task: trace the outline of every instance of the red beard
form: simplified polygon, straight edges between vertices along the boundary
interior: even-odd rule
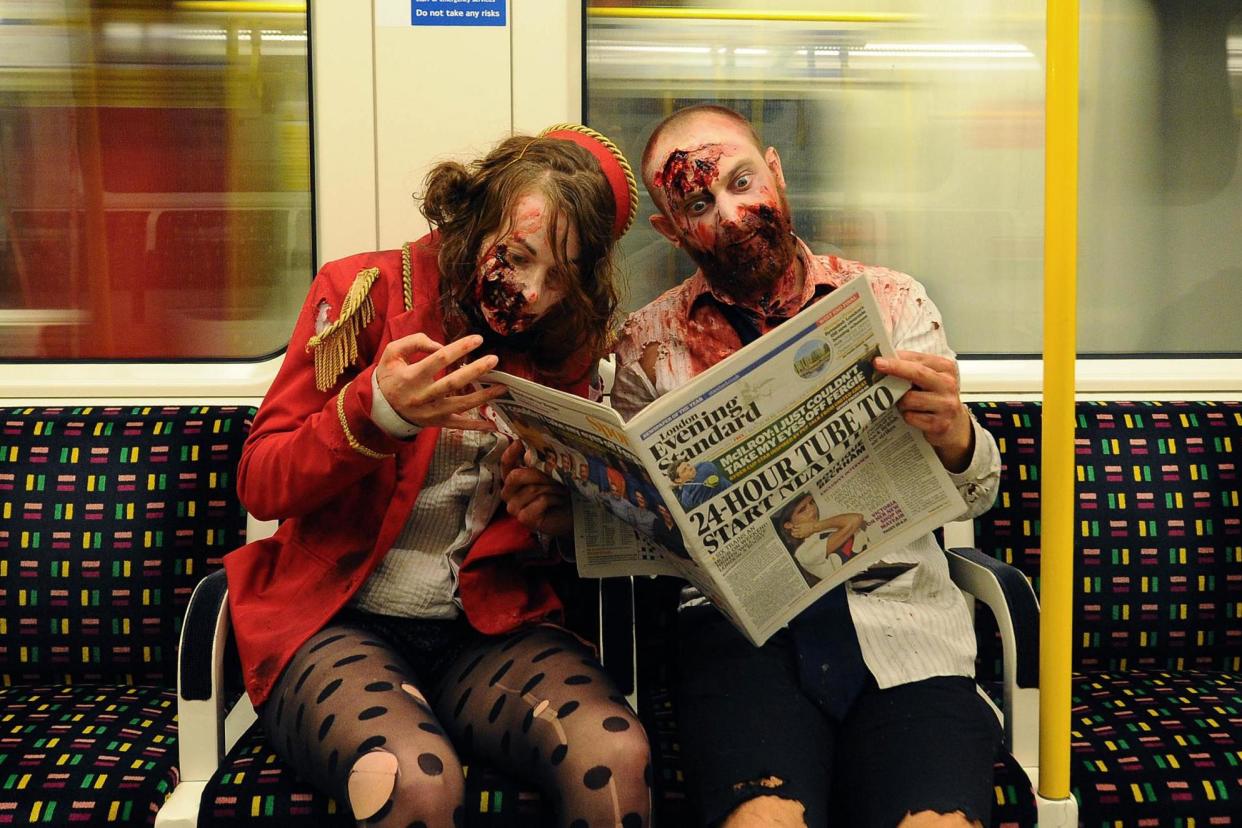
[[[779,207],[766,203],[747,205],[738,223],[720,225],[713,247],[706,250],[687,243],[687,252],[700,267],[713,288],[734,298],[745,300],[762,300],[765,292],[793,265],[797,247],[784,197],[781,193]]]

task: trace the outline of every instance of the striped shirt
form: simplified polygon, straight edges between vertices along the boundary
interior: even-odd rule
[[[946,556],[931,533],[883,557],[883,562],[916,564],[910,570],[868,593],[848,592],[848,603],[865,663],[882,689],[931,677],[956,675],[973,677],[976,646],[972,621],[964,597],[950,578]],[[713,292],[700,271],[628,318],[616,348],[617,368],[612,391],[612,405],[627,419],[660,396],[681,385],[740,347],[741,342],[718,307],[724,300]],[[799,254],[807,276],[801,285],[777,285],[767,307],[778,305],[789,308],[782,316],[756,320],[763,333],[826,293],[855,278],[867,278],[895,348],[956,358],[945,337],[941,316],[921,284],[905,274],[831,256],[816,256],[799,240]],[[973,518],[990,508],[999,487],[1000,461],[994,438],[972,419],[976,446],[968,468],[950,476],[968,507],[960,519]],[[655,348],[654,385],[638,363]]]
[[[351,600],[351,606],[371,613],[412,618],[449,619],[456,617],[462,611],[457,591],[458,573],[466,552],[484,529],[500,504],[500,457],[509,441],[497,433],[443,429],[440,433],[425,480],[410,515],[392,547]],[[372,419],[393,437],[411,438],[419,428],[403,420],[383,397],[373,372]]]

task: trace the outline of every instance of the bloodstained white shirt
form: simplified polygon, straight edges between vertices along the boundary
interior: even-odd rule
[[[950,578],[946,556],[932,534],[927,535],[881,558],[886,563],[912,563],[916,566],[868,593],[848,592],[848,602],[865,662],[881,689],[937,676],[973,676],[976,646],[972,620],[964,598]],[[740,339],[718,306],[729,299],[715,294],[700,271],[628,317],[616,346],[617,368],[612,391],[612,405],[627,418],[741,347]],[[940,313],[921,284],[906,274],[833,256],[816,256],[799,240],[799,253],[806,275],[802,285],[777,284],[767,305],[787,308],[786,317],[835,288],[857,278],[867,279],[895,348],[956,358],[947,341]],[[975,451],[966,470],[949,474],[968,507],[959,520],[984,514],[994,501],[999,486],[1000,468],[999,452],[992,436],[973,420]],[[656,349],[654,386],[638,362],[649,348]],[[758,317],[755,321],[761,333],[776,326],[784,319]]]

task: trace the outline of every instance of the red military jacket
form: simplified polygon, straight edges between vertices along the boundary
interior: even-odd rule
[[[284,519],[275,535],[249,544],[225,556],[230,614],[249,696],[261,705],[294,653],[346,604],[386,554],[406,522],[425,479],[440,428],[427,427],[409,441],[391,438],[370,419],[374,364],[389,342],[417,331],[444,343],[435,233],[395,250],[360,254],[326,264],[316,278],[294,328],[283,363],[254,420],[239,466],[238,491],[244,506],[259,519]],[[562,605],[539,569],[520,565],[515,554],[538,543],[516,520],[499,511],[466,555],[457,584],[467,620],[482,633],[499,634],[560,613]],[[532,370],[517,356],[498,367],[528,377]],[[564,390],[585,394],[585,383]]]

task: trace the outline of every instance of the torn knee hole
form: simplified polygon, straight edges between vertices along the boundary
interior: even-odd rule
[[[376,749],[362,755],[353,765],[349,773],[347,790],[349,802],[356,819],[364,820],[377,812],[388,800],[396,784],[398,769],[398,759],[394,754],[382,749]]]
[[[768,776],[759,779],[740,782],[734,784],[732,789],[736,792],[741,792],[750,788],[762,788],[770,790],[779,788],[784,786],[785,780],[775,776]]]

